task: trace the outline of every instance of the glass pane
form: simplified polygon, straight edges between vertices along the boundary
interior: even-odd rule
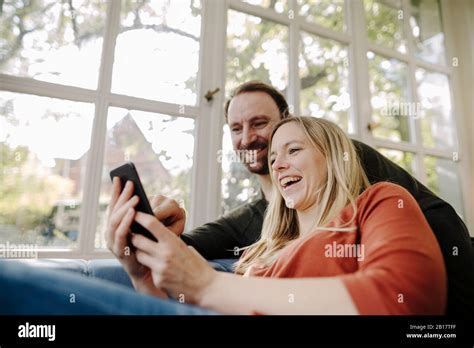
[[[414,155],[410,152],[406,152],[392,149],[380,148],[378,148],[378,151],[382,153],[383,155],[403,168],[407,171],[412,175],[414,175],[413,164]]]
[[[349,128],[349,122],[348,111],[350,107],[349,80],[349,68],[347,47],[336,41],[325,39],[302,32],[300,39],[299,72],[301,80],[301,92],[300,96],[301,110],[301,115],[309,115],[317,117],[324,117],[335,122],[347,132]]]
[[[285,93],[288,85],[288,28],[284,26],[261,18],[230,10],[229,9],[228,14],[227,41],[226,78],[226,92],[230,92],[241,83],[251,80],[259,80],[272,85]]]
[[[382,46],[396,50],[402,53],[407,53],[406,40],[403,31],[403,12],[401,9],[401,0],[365,0],[365,5],[367,28],[369,42]]]
[[[423,145],[428,147],[447,148],[453,148],[455,137],[455,125],[452,115],[451,106],[450,89],[447,76],[440,73],[430,72],[423,69],[417,69],[416,74],[416,78],[418,86],[418,94],[421,105],[421,128]]]
[[[233,151],[229,127],[226,124],[223,129],[223,148],[218,157],[222,164],[222,178],[221,182],[222,202],[221,200],[222,213],[225,213],[235,208],[256,198],[260,190],[256,174],[252,175],[239,160]]]
[[[458,164],[450,160],[429,156],[424,157],[424,164],[426,169],[427,179],[427,186],[434,192],[451,204],[456,210],[461,217],[464,213],[462,199],[459,182],[459,170],[457,165]]]
[[[333,30],[342,31],[346,29],[344,22],[344,0],[298,0],[299,8],[299,14],[305,18],[308,22],[316,24]]]
[[[95,248],[105,248],[104,232],[106,224],[106,208],[109,204],[112,185],[110,179],[109,172],[127,161],[131,161],[135,164],[144,188],[148,196],[160,194],[170,197],[183,204],[187,210],[190,206],[191,183],[194,143],[194,120],[189,118],[171,116],[111,107],[108,114],[107,123],[107,131],[100,197],[100,212],[98,220],[98,232],[95,241]]]
[[[371,92],[372,120],[373,120],[372,133],[376,137],[393,141],[410,141],[410,133],[408,117],[417,115],[417,110],[412,103],[407,102],[409,93],[408,92],[407,65],[395,59],[388,59],[370,52],[367,54],[369,64],[370,88]]]
[[[32,243],[40,246],[63,247],[74,247],[77,241],[79,230],[79,221],[85,177],[85,171],[90,143],[94,113],[94,106],[90,104],[5,92],[0,93],[0,241],[14,243]]]
[[[116,44],[113,77],[112,92],[184,105],[195,105],[197,100],[196,91],[199,60],[199,49],[201,18],[201,6],[199,1],[169,1],[165,0],[155,1],[139,1],[123,0],[122,4],[120,29]]]
[[[411,0],[411,12],[410,25],[412,32],[416,51],[415,52],[416,56],[428,62],[441,64],[445,64],[445,49],[443,27],[441,16],[441,11],[440,2],[437,0]]]
[[[3,12],[0,16],[0,73],[33,78],[39,80],[88,88],[96,88],[97,84],[106,14],[106,0],[89,0],[60,2],[52,0],[24,1],[6,1],[3,5]]]
[[[286,0],[241,0],[244,2],[254,5],[260,6],[266,8],[270,8],[274,10],[279,13],[283,13],[288,11],[288,1]]]

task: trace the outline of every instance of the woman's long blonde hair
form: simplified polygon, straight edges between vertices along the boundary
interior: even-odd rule
[[[275,125],[270,138],[268,150],[270,148],[275,133],[282,125],[292,122],[297,123],[310,142],[325,157],[327,169],[326,181],[318,190],[318,204],[321,208],[316,216],[313,230],[319,229],[328,230],[327,224],[336,218],[343,208],[350,203],[353,209],[353,214],[350,220],[342,223],[338,228],[332,227],[328,229],[343,231],[353,230],[352,224],[356,215],[356,198],[370,185],[351,140],[347,136],[342,129],[332,122],[321,118],[307,117],[291,117],[282,120]],[[273,186],[273,193],[266,211],[260,239],[255,243],[247,248],[235,267],[235,272],[242,274],[253,265],[269,265],[276,257],[279,250],[300,235],[298,220],[296,210],[288,208],[276,185],[275,179],[270,174]],[[271,167],[269,155],[269,169]]]

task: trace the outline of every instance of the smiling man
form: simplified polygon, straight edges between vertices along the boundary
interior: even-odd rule
[[[157,196],[150,200],[157,219],[167,222],[168,228],[181,237],[185,243],[192,246],[207,259],[235,259],[240,256],[239,249],[251,245],[259,239],[265,213],[272,191],[272,187],[268,165],[268,144],[273,126],[282,119],[290,116],[285,98],[273,87],[257,81],[251,81],[238,86],[225,105],[225,117],[230,128],[233,146],[235,151],[256,151],[256,160],[246,164],[247,169],[256,176],[261,188],[260,196],[256,200],[247,203],[222,216],[215,221],[183,233],[185,216],[183,211],[175,201],[163,196]],[[474,288],[474,274],[473,253],[467,228],[450,205],[435,195],[403,169],[383,156],[372,148],[356,140],[352,140],[355,146],[366,174],[371,184],[383,181],[387,181],[399,184],[409,191],[417,201],[437,239],[442,251],[448,276],[448,303],[447,314],[469,314],[474,312],[474,299],[472,295]]]

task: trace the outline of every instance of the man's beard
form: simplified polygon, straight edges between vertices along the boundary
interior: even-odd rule
[[[260,159],[255,158],[255,161],[247,162],[244,163],[246,167],[251,173],[259,175],[269,175],[268,158],[268,151],[265,156]],[[242,147],[238,150],[243,151],[257,151],[268,147],[268,142],[264,142],[257,140],[246,147]]]

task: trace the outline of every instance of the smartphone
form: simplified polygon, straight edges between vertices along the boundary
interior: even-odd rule
[[[135,208],[136,210],[147,214],[154,215],[151,207],[142,185],[142,184],[135,166],[132,162],[128,162],[114,169],[110,173],[110,177],[112,181],[115,176],[119,177],[121,182],[121,191],[123,190],[125,185],[128,180],[132,181],[134,185],[134,190],[133,195],[137,195],[139,197],[139,201]],[[154,241],[158,241],[153,235],[153,234],[144,227],[137,222],[133,221],[131,225],[131,231],[134,233],[141,234]]]

